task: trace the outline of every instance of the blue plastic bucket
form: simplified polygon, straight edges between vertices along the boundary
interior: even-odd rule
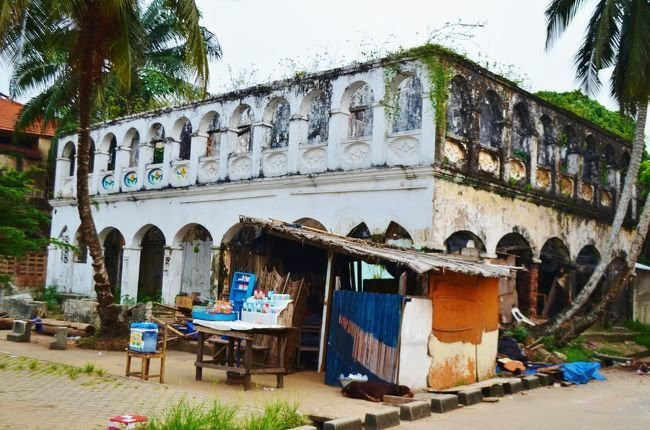
[[[130,334],[129,349],[133,351],[145,353],[152,353],[156,352],[157,346],[158,325],[151,323],[142,322],[140,323],[132,323],[130,326]]]

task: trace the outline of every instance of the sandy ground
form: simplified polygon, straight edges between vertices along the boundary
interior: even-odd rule
[[[402,423],[402,428],[425,429],[452,429],[457,430],[481,428],[490,429],[555,429],[560,428],[583,429],[650,429],[650,376],[640,376],[630,372],[618,370],[609,370],[604,373],[609,380],[602,382],[592,382],[586,385],[563,388],[546,387],[503,398],[497,403],[483,403],[411,423]],[[244,392],[241,387],[225,385],[225,372],[204,369],[204,380],[199,382],[194,380],[193,354],[169,350],[166,381],[170,386],[192,393],[250,405],[261,405],[267,400],[281,398],[297,402],[304,413],[333,417],[350,416],[363,417],[367,411],[387,407],[368,402],[343,398],[339,390],[323,384],[323,375],[313,372],[301,372],[285,377],[285,389],[267,390],[275,384],[275,377],[258,376],[253,379],[258,385],[249,392]],[[34,335],[30,344],[22,344],[5,341],[5,331],[0,331],[0,352],[80,366],[90,361],[115,375],[124,375],[125,355],[120,352],[102,352],[72,348],[65,351],[51,351],[46,348],[50,337]]]

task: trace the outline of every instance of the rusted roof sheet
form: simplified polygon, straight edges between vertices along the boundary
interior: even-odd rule
[[[269,220],[240,216],[240,222],[244,225],[259,227],[266,233],[299,242],[322,248],[331,249],[338,253],[358,258],[373,263],[381,263],[390,262],[410,269],[421,274],[433,271],[439,273],[447,271],[457,273],[491,278],[506,277],[510,275],[510,269],[506,267],[444,254],[431,254],[409,249],[399,248],[347,237],[303,227],[298,224],[291,224],[273,220]]]
[[[20,112],[24,105],[9,99],[0,97],[0,130],[13,132],[16,123],[19,117]],[[48,137],[54,136],[56,129],[53,123],[47,123],[44,128],[41,120],[27,126],[23,132],[27,134]]]

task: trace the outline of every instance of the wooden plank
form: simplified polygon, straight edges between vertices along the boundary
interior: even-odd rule
[[[328,314],[332,279],[333,251],[328,251],[328,260],[327,265],[325,286],[323,307],[322,320],[320,335],[319,348],[318,369],[319,373],[324,371],[325,363],[324,363],[326,351],[325,350],[327,330]]]

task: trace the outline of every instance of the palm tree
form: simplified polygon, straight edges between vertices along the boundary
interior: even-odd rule
[[[621,111],[637,115],[631,160],[612,224],[611,230],[599,263],[587,283],[568,308],[542,327],[541,331],[546,334],[557,334],[561,328],[567,329],[567,322],[582,309],[600,281],[613,258],[622,225],[634,191],[644,144],[644,135],[650,91],[650,2],[646,0],[597,0],[583,42],[575,57],[576,74],[583,87],[591,94],[602,86],[598,73],[604,69],[612,67],[611,94],[619,104]],[[552,0],[546,9],[547,27],[547,50],[573,20],[577,12],[586,3],[582,0]],[[647,201],[636,232],[633,247],[628,254],[623,278],[628,279],[633,270],[647,231],[646,209],[650,206]],[[608,307],[608,303],[601,303],[598,308]]]
[[[109,77],[128,90],[133,82],[133,72],[144,50],[144,29],[140,20],[141,2],[130,0],[0,0],[0,51],[14,66],[21,79],[15,80],[21,89],[46,88],[53,100],[66,100],[64,104],[52,103],[46,113],[68,109],[72,110],[78,120],[77,204],[81,223],[80,231],[93,259],[94,279],[102,330],[110,331],[116,328],[117,313],[103,256],[102,248],[93,220],[88,189],[88,172],[90,152],[90,128],[94,107],[101,103]],[[199,22],[200,14],[195,2],[190,0],[162,0],[160,6],[176,16],[177,24],[175,30],[182,43],[186,69],[194,74],[201,90],[205,91],[209,74],[206,47]],[[22,73],[29,70],[33,73]]]

